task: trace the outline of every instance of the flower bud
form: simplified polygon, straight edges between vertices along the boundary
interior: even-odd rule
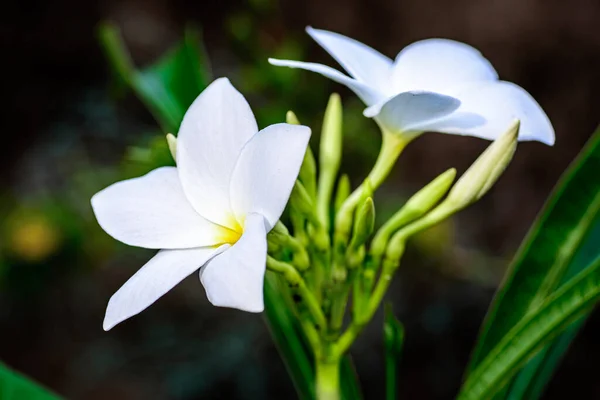
[[[302,215],[303,217],[316,226],[318,226],[319,222],[316,218],[314,211],[314,207],[313,202],[306,190],[304,186],[301,182],[297,180],[291,194],[290,199],[291,212],[296,212]]]
[[[451,168],[437,177],[411,197],[400,210],[395,213],[381,228],[376,235],[372,243],[371,252],[374,256],[379,256],[383,254],[390,236],[396,231],[405,225],[419,218],[429,211],[434,207],[447,192],[453,182],[456,175],[456,170]]]
[[[374,229],[375,221],[375,210],[374,203],[371,197],[368,197],[359,208],[357,211],[354,223],[353,233],[350,245],[350,249],[356,249],[364,244],[372,233]]]
[[[170,152],[174,160],[176,161],[177,140],[177,139],[173,134],[169,133],[166,136],[166,138]]]
[[[337,213],[346,199],[349,197],[351,188],[350,186],[350,182],[349,178],[347,174],[344,174],[340,177],[337,188],[334,203],[334,209]]]
[[[294,125],[300,125],[299,119],[298,119],[296,115],[293,111],[289,110],[286,114],[286,123]]]
[[[500,176],[512,159],[516,148],[520,123],[517,119],[510,128],[490,145],[461,177],[451,190],[447,197],[446,201],[457,209],[462,208],[478,200],[490,189]]]
[[[325,113],[322,127],[320,147],[320,161],[322,169],[333,170],[333,175],[337,174],[341,160],[342,146],[342,107],[340,95],[334,93],[330,97]]]

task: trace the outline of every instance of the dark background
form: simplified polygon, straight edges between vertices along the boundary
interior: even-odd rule
[[[0,189],[0,360],[72,399],[220,399],[293,398],[293,388],[260,316],[211,307],[194,275],[145,312],[107,333],[101,327],[107,298],[153,253],[120,245],[103,233],[95,222],[88,202],[91,195],[116,179],[116,170],[136,170],[128,151],[161,133],[150,115],[135,97],[115,90],[96,37],[97,23],[108,19],[118,24],[138,66],[148,65],[179,40],[187,21],[201,26],[215,76],[227,76],[246,95],[262,126],[282,120],[286,109],[295,109],[302,121],[315,127],[314,146],[327,96],[334,90],[344,95],[346,136],[344,166],[356,184],[364,177],[376,155],[380,140],[374,124],[361,116],[362,105],[345,89],[307,71],[278,72],[265,61],[268,56],[284,56],[336,65],[304,32],[305,25],[336,31],[365,42],[391,57],[407,44],[422,38],[445,37],[473,44],[493,63],[502,78],[524,86],[546,110],[556,129],[556,145],[550,148],[538,143],[522,143],[511,166],[490,194],[459,216],[415,239],[388,296],[407,331],[399,386],[403,399],[450,399],[456,392],[478,329],[505,268],[560,174],[581,148],[598,122],[600,79],[600,1],[515,0],[497,1],[372,0],[200,1],[133,0],[92,2],[64,0],[6,2],[0,15],[3,105]],[[408,147],[392,177],[375,196],[380,218],[397,210],[402,200],[451,165],[463,171],[487,145],[479,139],[427,134]],[[559,400],[577,389],[577,398],[600,398],[595,358],[600,354],[600,319],[595,315],[578,337],[544,397]],[[381,323],[379,315],[352,350],[366,398],[382,398],[384,383]]]

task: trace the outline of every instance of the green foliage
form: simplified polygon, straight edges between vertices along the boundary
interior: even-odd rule
[[[402,351],[404,340],[404,328],[400,321],[394,316],[391,304],[387,303],[385,308],[384,333],[385,356],[386,374],[386,400],[397,400],[397,388],[398,366]]]
[[[145,69],[141,70],[136,69],[120,35],[118,28],[111,24],[105,23],[99,27],[99,38],[106,55],[116,75],[131,88],[152,113],[165,132],[176,132],[186,110],[197,96],[211,82],[211,74],[207,57],[204,53],[199,31],[192,27],[186,28],[183,40],[157,62]]]
[[[600,255],[595,226],[600,228],[600,182],[597,178],[597,172],[600,168],[600,130],[598,130],[563,176],[522,245],[510,268],[505,282],[494,299],[483,327],[469,367],[468,381],[490,354],[495,353],[498,346],[510,337],[512,329],[541,309],[547,307],[549,296],[555,296],[574,275],[578,278],[594,265],[592,261]],[[540,352],[523,370],[501,397],[511,399],[534,399],[539,397],[558,363],[581,325],[581,320],[576,322],[562,335]],[[539,350],[539,346],[530,350]],[[527,354],[526,359],[534,354]]]
[[[12,370],[0,362],[0,399],[5,400],[20,400],[24,399],[33,400],[58,400],[60,397],[26,377]]]
[[[478,399],[488,399],[500,391],[510,378],[516,374],[521,366],[540,348],[565,330],[568,326],[590,310],[600,298],[600,256],[591,266],[573,278],[547,298],[544,304],[537,310],[528,314],[517,323],[488,354],[469,375],[463,386],[458,398],[459,400]]]

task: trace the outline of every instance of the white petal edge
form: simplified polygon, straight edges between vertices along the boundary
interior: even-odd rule
[[[276,66],[281,66],[306,70],[320,74],[330,79],[347,87],[355,93],[365,104],[370,105],[377,103],[385,98],[384,94],[374,87],[358,81],[349,77],[338,71],[330,67],[321,64],[286,60],[281,60],[269,58],[269,63]]]
[[[269,231],[279,219],[288,201],[305,155],[311,132],[308,127],[281,123],[269,126],[261,131],[252,138],[242,150],[240,157],[233,172],[230,186],[231,200],[231,206],[238,221],[242,222],[246,215],[250,213],[259,213],[264,216],[268,224]]]
[[[350,75],[359,81],[384,91],[387,89],[392,65],[392,60],[374,49],[360,42],[340,34],[324,30],[315,29],[307,26],[306,30],[308,34],[332,56]]]
[[[161,250],[120,288],[109,300],[103,325],[104,330],[108,331],[116,325],[146,309],[185,278],[197,270],[213,257],[228,249],[230,245],[224,245],[217,248],[209,247],[193,249],[175,250]]]
[[[246,219],[243,233],[240,239],[229,249],[211,260],[200,272],[200,279],[205,288],[209,300],[214,306],[234,308],[249,312],[262,312],[264,308],[263,287],[266,268],[267,246],[265,220],[261,214],[249,214]]]
[[[396,92],[401,92],[413,90],[424,90],[448,94],[444,89],[448,86],[460,83],[486,81],[494,81],[498,79],[498,74],[490,63],[478,50],[467,44],[447,39],[426,39],[411,44],[403,49],[396,58],[391,76],[391,84]]]
[[[508,129],[514,119],[520,119],[519,141],[537,141],[552,146],[555,141],[555,135],[553,127],[548,117],[541,107],[526,90],[515,84],[503,81],[496,82],[482,82],[468,85],[458,86],[450,91],[462,102],[460,108],[453,114],[446,118],[433,122],[424,128],[429,131],[472,136],[490,140],[494,140]]]
[[[177,164],[184,191],[193,207],[206,218],[218,224],[232,228],[230,215],[228,194],[230,177],[242,147],[258,130],[254,116],[246,100],[231,84],[227,78],[220,78],[211,83],[198,97],[186,112],[179,131],[177,142]]]
[[[187,248],[219,244],[223,229],[199,215],[189,203],[182,189],[176,167],[163,167],[152,171],[144,176],[115,183],[94,195],[91,200],[92,207],[99,224],[112,237],[128,245],[156,249],[170,249]]]
[[[423,132],[422,126],[430,122],[451,114],[453,112],[458,109],[460,105],[460,101],[456,98],[432,92],[413,91],[401,93],[385,101],[365,109],[364,115],[368,117],[372,117],[385,129],[391,132],[401,132],[405,133],[414,132]]]

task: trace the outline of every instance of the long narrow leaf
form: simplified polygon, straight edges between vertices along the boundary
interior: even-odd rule
[[[505,281],[496,296],[486,318],[468,370],[473,371],[477,366],[502,339],[509,330],[530,311],[536,308],[548,294],[552,292],[561,281],[574,256],[589,232],[593,221],[600,210],[600,180],[596,178],[600,167],[600,130],[598,130],[563,176],[522,245],[510,268]]]
[[[35,400],[57,400],[61,398],[28,378],[14,371],[0,362],[0,399],[5,400],[20,400],[24,399]]]
[[[490,398],[504,387],[507,381],[515,375],[527,360],[531,358],[543,345],[561,333],[573,322],[590,310],[600,298],[600,256],[590,267],[580,273],[550,296],[540,308],[524,317],[489,353],[479,365],[468,377],[458,397],[459,400],[477,400]]]
[[[278,276],[269,271],[265,278],[264,296],[266,321],[274,341],[278,349],[298,394],[300,399],[315,399],[315,392],[313,358],[312,358],[296,321],[295,317],[282,299],[279,288]]]

